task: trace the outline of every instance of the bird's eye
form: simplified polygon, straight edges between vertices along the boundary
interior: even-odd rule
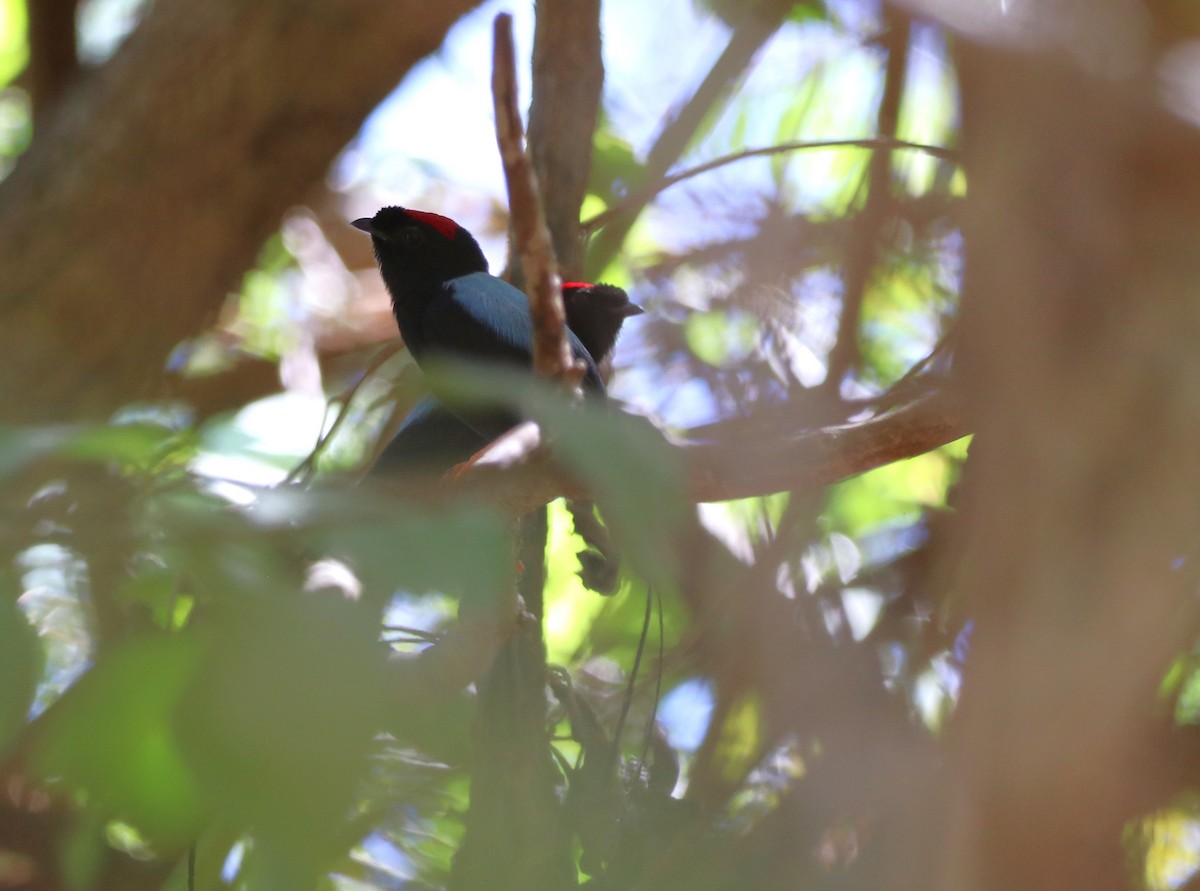
[[[406,228],[399,233],[398,239],[403,246],[408,247],[414,247],[422,244],[425,240],[425,235],[421,230],[414,228]]]

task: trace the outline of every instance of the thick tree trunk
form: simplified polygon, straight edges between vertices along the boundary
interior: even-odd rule
[[[967,403],[975,410],[977,435],[964,480],[970,534],[964,561],[952,575],[960,604],[975,619],[958,713],[949,731],[955,792],[942,832],[941,888],[1117,890],[1133,887],[1122,837],[1127,821],[1153,808],[1161,738],[1158,689],[1173,657],[1193,643],[1197,625],[1197,544],[1200,540],[1200,249],[1200,136],[1162,111],[1148,73],[1153,61],[1008,51],[973,45],[962,52],[965,157],[970,183],[964,226],[967,250],[960,351]],[[1107,34],[1117,49],[1127,34]],[[1095,71],[1118,62],[1125,70]]]
[[[299,200],[355,132],[370,111],[420,59],[440,46],[449,26],[478,0],[449,0],[435,4],[406,0],[212,0],[159,0],[116,56],[67,95],[0,192],[0,347],[7,371],[0,392],[0,417],[6,421],[101,417],[128,400],[163,395],[162,369],[172,347],[213,316],[289,205]],[[413,127],[438,127],[438,121],[413,121]]]

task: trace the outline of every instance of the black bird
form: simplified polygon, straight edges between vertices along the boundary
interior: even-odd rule
[[[643,313],[642,308],[630,301],[626,292],[617,286],[600,283],[567,282],[562,285],[562,292],[567,326],[578,338],[598,365],[609,359],[623,325],[626,319]]]
[[[384,207],[371,218],[357,219],[352,225],[370,234],[383,279],[391,295],[393,308],[402,337],[419,365],[429,358],[455,358],[531,366],[533,350],[533,326],[526,296],[514,286],[487,273],[487,262],[476,240],[453,220],[440,215],[398,207]],[[574,334],[567,332],[573,356],[585,366],[584,389],[602,393],[605,387],[592,357]],[[483,435],[498,435],[493,418],[486,423],[475,417],[465,419]]]
[[[467,424],[430,395],[418,402],[392,440],[381,453],[372,469],[372,474],[419,470],[439,473],[467,460],[490,441]],[[563,284],[563,298],[567,325],[598,365],[609,358],[625,319],[644,312],[639,306],[630,302],[625,291],[613,285],[571,282]]]

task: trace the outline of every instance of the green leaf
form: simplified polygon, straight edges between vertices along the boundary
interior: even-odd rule
[[[94,887],[104,867],[106,858],[110,852],[105,836],[105,820],[93,811],[85,811],[83,817],[65,833],[61,854],[61,867],[66,889],[88,889]]]
[[[724,722],[718,730],[715,758],[717,768],[725,780],[731,783],[741,782],[747,773],[760,756],[763,744],[763,726],[762,705],[756,692],[743,693],[731,706]]]
[[[836,485],[830,491],[830,500],[824,515],[832,529],[854,537],[883,525],[915,520],[925,508],[943,506],[948,488],[955,478],[960,461],[961,446],[952,445],[909,459],[894,462]]]
[[[485,508],[469,506],[455,506],[447,508],[405,511],[383,522],[361,524],[336,530],[323,538],[337,554],[347,557],[366,584],[390,593],[399,588],[415,593],[437,592],[461,599],[487,599],[497,591],[507,591],[511,586],[515,562],[511,532],[499,514]]]
[[[826,18],[824,4],[817,2],[796,3],[787,20],[794,23],[802,23],[815,20],[822,21]]]
[[[635,580],[616,596],[602,600],[602,610],[593,623],[586,641],[586,648],[572,654],[577,658],[584,656],[605,656],[621,662],[626,668],[631,668],[645,618],[646,587]],[[668,650],[677,643],[687,618],[687,607],[678,595],[666,594],[653,609],[663,609],[664,645]],[[653,618],[649,641],[657,648],[657,618]]]
[[[745,314],[713,311],[693,314],[688,317],[684,331],[689,348],[698,358],[715,367],[720,367],[743,359],[753,352],[759,328],[754,319]]]
[[[25,725],[43,667],[42,652],[33,629],[16,605],[18,587],[12,577],[6,573],[0,577],[0,758]]]
[[[584,540],[574,532],[572,519],[563,501],[559,499],[548,506],[548,530],[545,583],[543,591],[545,613],[544,630],[548,661],[565,662],[578,652],[588,638],[595,618],[604,608],[609,598],[599,597],[585,588],[578,574],[580,565],[577,554],[584,546]]]
[[[176,436],[176,432],[161,425],[141,422],[135,423],[101,426],[85,429],[65,445],[61,451],[66,457],[99,462],[115,462],[126,466],[147,467],[153,463]]]
[[[115,462],[125,466],[148,467],[160,460],[167,450],[181,441],[178,432],[160,424],[141,422],[88,426],[65,425],[36,427],[0,427],[0,480],[21,471],[31,463],[48,455],[57,454],[69,459],[96,462]]]
[[[616,196],[628,192],[644,179],[644,169],[637,159],[630,143],[603,129],[598,129],[593,140],[593,154],[589,178],[588,191],[609,202]]]
[[[296,489],[280,489],[262,494],[250,514],[260,527],[291,529],[322,554],[339,558],[351,565],[371,597],[388,597],[399,588],[414,593],[437,592],[459,598],[486,598],[510,589],[515,559],[508,520],[492,509],[473,505],[434,506],[378,499],[365,492],[306,492]]]
[[[350,813],[357,788],[368,772],[367,756],[386,710],[385,650],[378,642],[377,614],[358,603],[325,593],[288,595],[259,589],[239,598],[226,598],[210,613],[210,631],[194,681],[178,714],[185,753],[223,821],[252,831],[255,841],[245,867],[263,887],[310,886],[344,842],[339,829]],[[246,584],[231,577],[229,584]]]
[[[40,743],[32,758],[37,773],[46,778],[60,777],[84,793],[102,809],[136,827],[145,837],[166,847],[183,845],[196,834],[207,810],[206,798],[183,753],[173,721],[182,693],[194,673],[200,652],[198,640],[193,636],[145,636],[122,645],[101,660],[46,713]]]
[[[25,67],[28,61],[29,49],[27,37],[28,27],[26,8],[26,0],[0,0],[0,86],[7,86]],[[28,0],[28,2],[38,2],[38,0]]]
[[[676,575],[678,554],[675,546],[690,507],[684,498],[685,476],[674,452],[661,433],[647,420],[623,413],[596,399],[577,404],[560,390],[525,373],[463,363],[431,367],[428,372],[437,392],[452,402],[519,406],[520,413],[539,422],[556,455],[584,480],[592,490],[621,550],[650,585],[669,586]]]
[[[560,394],[535,388],[526,403],[530,415],[541,423],[551,439],[556,453],[589,483],[623,553],[650,584],[666,589],[678,575],[677,556],[674,548],[687,513],[683,471],[662,434],[646,420],[598,407],[570,405]]]

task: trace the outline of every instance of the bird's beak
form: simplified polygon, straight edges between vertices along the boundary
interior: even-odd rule
[[[351,223],[353,227],[369,234],[374,234],[372,218],[363,217],[356,220]]]
[[[635,304],[629,303],[622,309],[622,317],[626,318],[638,315],[644,314],[645,310],[641,307]]]

